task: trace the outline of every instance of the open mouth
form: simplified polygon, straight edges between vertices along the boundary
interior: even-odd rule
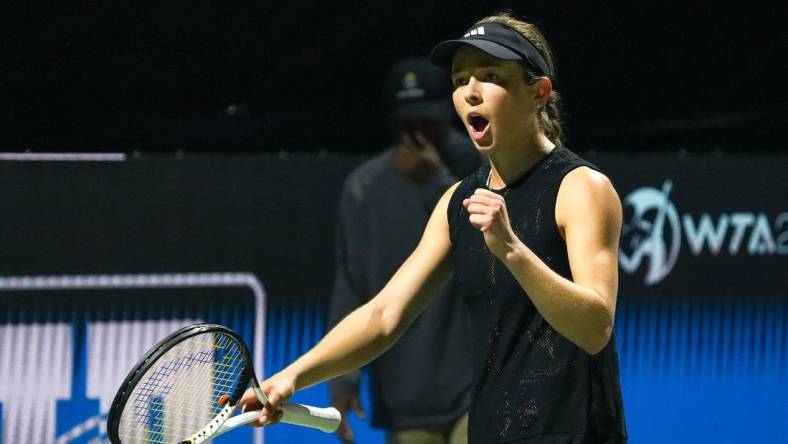
[[[469,115],[467,121],[470,127],[470,135],[473,140],[479,142],[486,137],[488,133],[488,129],[490,125],[489,121],[484,117],[476,113],[474,113]]]
[[[482,132],[486,128],[489,123],[487,119],[479,115],[471,115],[469,118],[469,123],[473,128],[475,132]]]

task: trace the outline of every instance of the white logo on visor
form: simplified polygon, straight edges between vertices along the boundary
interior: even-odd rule
[[[478,27],[470,31],[463,36],[465,38],[475,35],[483,35],[485,34],[483,25]]]

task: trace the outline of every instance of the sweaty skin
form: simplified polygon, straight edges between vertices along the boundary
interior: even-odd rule
[[[582,166],[569,173],[560,185],[555,208],[556,224],[566,243],[572,280],[564,278],[553,271],[516,237],[511,227],[504,197],[481,188],[462,202],[469,214],[469,222],[482,231],[487,248],[507,267],[547,322],[558,332],[590,354],[598,353],[606,346],[612,331],[617,293],[617,254],[622,215],[620,201],[607,176]],[[282,371],[260,384],[269,402],[262,407],[250,389],[239,402],[247,408],[263,408],[257,425],[279,422],[281,416],[276,407],[289,399],[295,391],[359,368],[387,350],[446,282],[451,274],[449,228],[446,209],[456,183],[441,198],[429,219],[420,243],[379,294],[346,317],[313,348]],[[473,47],[462,47],[455,52],[452,69],[453,103],[477,149],[488,156],[491,164],[490,186],[494,189],[502,188],[524,174],[554,147],[537,124],[536,114],[548,101],[552,87],[548,78],[542,78],[531,84],[525,82],[522,67],[516,62],[498,60]]]

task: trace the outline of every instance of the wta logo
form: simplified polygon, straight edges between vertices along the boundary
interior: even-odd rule
[[[619,265],[628,274],[634,274],[646,262],[644,280],[645,285],[654,285],[665,279],[675,267],[682,249],[682,238],[693,256],[728,254],[732,256],[747,255],[788,255],[788,212],[780,213],[772,222],[764,212],[735,212],[716,215],[705,213],[696,218],[688,213],[680,215],[670,198],[673,182],[666,179],[661,188],[643,187],[633,191],[623,200],[624,220],[619,257]]]

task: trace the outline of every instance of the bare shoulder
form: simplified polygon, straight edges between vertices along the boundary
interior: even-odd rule
[[[433,211],[433,218],[436,213],[439,213],[445,216],[451,199],[456,189],[460,185],[461,181],[458,181],[449,187],[443,194],[437,203]]]
[[[435,206],[429,219],[425,231],[425,235],[430,232],[434,235],[438,233],[444,233],[440,235],[448,238],[448,207],[451,199],[460,182],[457,182],[448,188],[444,193]]]
[[[559,193],[562,191],[582,194],[587,193],[606,193],[611,192],[615,194],[615,191],[611,182],[607,176],[600,172],[591,168],[585,166],[581,166],[572,170],[566,175],[562,181]]]
[[[606,219],[611,218],[620,220],[622,211],[619,197],[609,178],[599,171],[583,166],[573,170],[564,177],[559,188],[555,209],[556,221],[559,226],[563,226],[569,221],[576,218],[599,218]]]
[[[461,183],[461,181],[457,181],[446,190],[440,200],[443,201],[445,200],[448,206],[448,202],[451,198],[455,191]]]

